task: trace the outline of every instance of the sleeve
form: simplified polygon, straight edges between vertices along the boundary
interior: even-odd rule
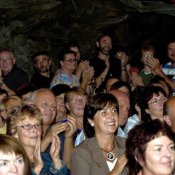
[[[71,157],[71,165],[70,172],[71,170],[71,175],[79,175],[81,174],[86,175],[90,175],[91,173],[91,166],[92,162],[91,158],[92,159],[89,152],[83,149],[75,149]]]
[[[53,163],[50,168],[50,172],[49,175],[69,175],[69,172],[67,168],[65,163],[62,161],[62,167],[59,169],[55,169]]]

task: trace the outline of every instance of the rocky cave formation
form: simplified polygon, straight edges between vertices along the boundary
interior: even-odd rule
[[[30,57],[33,53],[39,50],[46,50],[51,53],[53,61],[53,69],[57,68],[59,50],[60,51],[65,43],[71,40],[75,40],[79,42],[83,56],[90,59],[95,51],[95,42],[98,35],[104,32],[108,32],[113,36],[115,49],[118,45],[126,46],[130,51],[134,50],[136,54],[140,44],[145,40],[149,40],[155,44],[160,52],[160,59],[165,60],[163,59],[164,55],[161,48],[165,48],[166,43],[171,36],[174,35],[175,23],[175,0],[166,0],[162,1],[154,0],[86,0],[32,0],[28,1],[20,0],[0,0],[0,48],[10,47],[17,58],[17,64],[29,73],[29,75],[33,72],[33,68]]]

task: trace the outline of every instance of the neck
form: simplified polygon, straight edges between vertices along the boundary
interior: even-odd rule
[[[35,148],[34,147],[30,147],[24,146],[24,148],[26,152],[31,163],[34,163],[34,150]]]
[[[105,135],[105,136],[100,134],[96,134],[96,138],[98,143],[101,149],[102,148],[106,150],[110,150],[114,145],[115,137],[114,135]]]
[[[145,66],[144,69],[145,72],[147,73],[151,73],[152,72],[150,67],[149,66]]]
[[[42,139],[44,137],[46,133],[49,126],[50,125],[44,125],[43,123],[42,128]]]
[[[58,112],[57,110],[56,122],[57,122],[61,121],[65,119],[67,114],[66,112]]]
[[[108,55],[103,54],[105,53],[99,52],[98,54],[98,58],[102,60],[104,60],[108,57],[110,56]]]
[[[73,72],[72,70],[64,69],[66,68],[61,68],[61,70],[63,73],[71,75]]]

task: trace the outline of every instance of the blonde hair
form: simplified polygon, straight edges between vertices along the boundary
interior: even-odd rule
[[[26,119],[34,119],[38,120],[41,125],[42,123],[42,114],[38,108],[34,105],[24,105],[23,107],[14,109],[10,114],[8,119],[7,120],[7,134],[12,135],[12,136],[16,134],[18,125],[20,122]]]

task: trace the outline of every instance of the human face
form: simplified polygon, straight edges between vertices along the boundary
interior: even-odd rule
[[[159,136],[148,143],[146,148],[145,155],[145,159],[143,167],[143,174],[158,175],[171,175],[174,169],[175,155],[175,149],[174,142],[171,140],[166,136]]]
[[[24,175],[25,164],[22,155],[16,155],[13,153],[4,153],[0,151],[0,175]]]
[[[173,43],[169,43],[168,48],[168,55],[172,62],[175,63],[175,42],[171,42]]]
[[[147,51],[142,51],[142,59],[141,59],[144,65],[148,64],[147,63],[147,59],[149,58],[153,58],[154,56],[154,51],[153,50],[149,50]]]
[[[109,36],[105,36],[101,38],[99,42],[97,42],[97,47],[99,47],[99,49],[103,54],[108,55],[109,55],[109,53],[112,48],[112,41],[110,37]]]
[[[148,101],[148,109],[146,109],[146,112],[150,114],[152,120],[157,119],[161,119],[163,116],[163,106],[165,101],[167,100],[165,96],[160,92],[159,92],[158,96],[157,94],[154,94],[152,98]]]
[[[56,99],[53,93],[49,90],[44,90],[46,91],[39,92],[37,96],[35,98],[34,104],[38,107],[43,115],[43,124],[46,125],[50,125],[53,121],[55,119],[56,113]]]
[[[89,121],[92,122],[94,125],[95,133],[98,134],[105,134],[109,135],[110,134],[114,134],[116,130],[118,127],[118,114],[117,109],[113,106],[107,106],[103,109],[98,111],[97,112],[94,117],[94,120]]]
[[[57,109],[57,113],[58,112],[66,113],[67,110],[65,105],[64,100],[65,93],[63,93],[58,96],[56,96]]]
[[[80,58],[80,52],[79,48],[75,46],[76,47],[70,47],[70,50],[74,51],[76,54],[76,58],[79,62]]]
[[[28,147],[30,147],[35,148],[37,141],[37,140],[41,138],[41,134],[42,130],[41,129],[41,125],[40,121],[39,121],[35,118],[31,119],[33,118],[25,118],[25,119],[19,122],[17,128],[17,134],[15,135],[23,146],[25,147],[23,148]]]
[[[170,128],[174,131],[172,132],[175,132],[175,106],[174,108],[175,104],[175,98],[174,97],[170,99],[166,102],[167,104],[167,111],[168,115],[164,117],[166,117],[167,120],[168,118],[168,122],[167,123],[172,127]]]
[[[35,59],[35,67],[39,73],[43,73],[48,72],[51,64],[51,61],[47,55],[40,55],[39,57],[38,55]]]
[[[13,54],[7,51],[3,51],[1,52],[0,53],[0,68],[3,74],[3,75],[7,75],[12,69],[14,64],[15,64],[15,59],[13,55],[11,55]]]
[[[77,66],[77,60],[75,54],[71,53],[67,54],[65,54],[64,59],[63,61],[60,61],[61,65],[61,69],[67,73],[73,73],[75,70]]]
[[[84,110],[86,102],[87,101],[86,96],[82,95],[75,94],[71,96],[69,101],[66,105],[69,111],[70,115],[76,118],[82,118],[84,114]]]
[[[111,93],[111,94],[115,96],[115,97],[118,101],[119,105],[119,126],[121,126],[125,125],[126,122],[128,118],[130,107],[130,102],[129,98],[127,94],[119,90],[114,90],[109,92]]]

